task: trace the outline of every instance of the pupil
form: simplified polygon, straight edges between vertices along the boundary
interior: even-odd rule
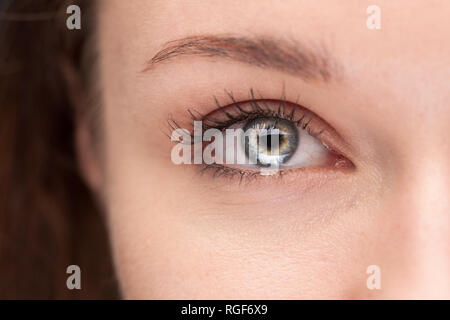
[[[273,141],[278,141],[278,146],[279,146],[283,143],[285,138],[284,135],[276,134],[269,134],[271,135],[267,135],[267,151],[270,152],[272,151],[272,147],[271,143],[272,143],[272,139],[274,139]]]
[[[286,162],[293,155],[299,144],[299,140],[298,127],[291,121],[285,119],[273,117],[259,118],[251,120],[245,124],[243,129],[246,134],[244,147],[247,157],[261,166],[268,166],[274,163],[280,165]],[[267,130],[268,132],[264,133],[260,130]],[[272,138],[274,143],[272,146]]]
[[[272,137],[276,135],[268,135],[267,138],[267,149],[270,153],[271,149],[271,147],[272,139],[273,139]]]

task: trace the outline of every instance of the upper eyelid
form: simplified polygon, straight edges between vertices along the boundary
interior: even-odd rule
[[[261,94],[259,90],[251,87],[245,93],[245,89],[237,91],[236,96],[233,91],[225,89],[217,96],[210,96],[208,104],[205,98],[200,101],[199,108],[204,112],[196,112],[196,107],[187,108],[175,118],[170,113],[167,120],[169,131],[179,128],[186,129],[192,133],[194,120],[204,120],[205,115],[206,117],[218,112],[217,100],[222,108],[229,108],[237,103],[242,105],[251,102],[253,98],[260,102],[267,102],[286,103],[291,105],[295,105],[299,108],[306,111],[308,115],[313,115],[313,122],[310,126],[315,128],[313,136],[320,139],[325,145],[334,151],[344,156],[354,163],[355,158],[353,157],[357,152],[339,133],[333,126],[314,111],[311,110],[308,106],[303,104],[300,98],[302,94],[293,94],[292,90],[287,91],[284,83],[282,83],[281,94],[277,94],[273,92],[269,95]],[[164,135],[170,138],[172,132],[163,131]],[[318,122],[320,126],[316,125]]]
[[[278,99],[268,98],[264,97],[261,93],[255,94],[255,90],[252,88],[249,89],[247,98],[242,100],[235,97],[233,92],[225,90],[226,98],[226,102],[220,102],[218,98],[214,95],[212,98],[215,109],[205,114],[197,111],[195,108],[188,108],[187,113],[191,120],[188,127],[193,130],[193,121],[202,121],[204,130],[211,128],[220,129],[224,129],[238,121],[242,121],[246,119],[242,114],[257,116],[276,116],[296,122],[296,126],[305,125],[303,129],[307,129],[312,119],[318,119],[323,120],[313,112],[299,104],[300,97],[298,94],[295,102],[289,101],[286,97],[283,84],[283,90],[281,95]],[[167,121],[169,129],[173,130],[184,127],[179,125],[179,121],[174,119],[170,114]],[[241,113],[241,117],[238,119],[228,110],[234,108]],[[293,117],[297,108],[302,109],[302,115],[294,121]],[[326,129],[322,128],[314,133],[307,131],[314,136],[322,134]],[[226,119],[221,120],[217,117],[212,116],[218,114],[225,115]],[[272,103],[277,105],[276,110],[268,106]],[[246,111],[244,106],[251,105],[251,109]],[[166,134],[169,138],[171,134]],[[329,126],[327,123],[324,127]]]
[[[232,94],[227,92],[231,101],[232,102],[225,105],[220,104],[215,96],[214,99],[217,109],[205,115],[198,113],[200,117],[195,117],[193,109],[188,109],[189,114],[191,115],[193,120],[200,121],[206,120],[212,124],[206,126],[208,127],[222,129],[238,121],[243,121],[247,119],[245,116],[238,119],[229,109],[234,108],[244,115],[256,117],[261,117],[265,116],[278,117],[292,121],[298,126],[300,126],[304,129],[308,129],[308,133],[314,136],[317,136],[325,132],[325,127],[317,132],[311,132],[308,127],[313,119],[321,119],[311,111],[298,104],[298,100],[294,103],[287,101],[283,93],[283,97],[279,100],[271,99],[265,99],[260,95],[260,99],[256,99],[252,89],[250,89],[250,99],[242,101],[236,100]],[[212,118],[215,113],[221,113],[227,117],[229,121],[222,121]],[[246,105],[251,105],[252,109],[247,110],[243,107]],[[277,104],[276,108],[270,108],[269,104]],[[295,115],[300,112],[300,116],[296,118]],[[301,108],[301,112],[296,110]]]

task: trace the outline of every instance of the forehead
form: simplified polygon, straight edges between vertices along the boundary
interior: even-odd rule
[[[413,0],[377,0],[380,16],[380,29],[369,29],[366,24],[373,11],[367,12],[371,2],[358,0],[340,1],[325,0],[311,1],[288,0],[282,1],[258,0],[213,0],[209,1],[135,0],[131,1],[115,0],[100,0],[100,29],[104,50],[109,52],[110,57],[120,61],[120,67],[134,69],[142,67],[167,42],[191,36],[221,34],[244,35],[261,35],[284,39],[291,39],[324,47],[332,58],[343,67],[345,77],[351,84],[356,82],[366,90],[375,87],[388,87],[395,91],[410,91],[410,96],[419,101],[426,92],[433,91],[437,93],[433,98],[437,104],[448,98],[447,80],[450,76],[450,2],[443,0],[429,1]]]
[[[361,63],[371,60],[388,65],[400,57],[404,66],[412,67],[418,63],[431,66],[437,60],[450,62],[450,2],[443,0],[432,1],[410,0],[391,1],[387,0],[376,1],[380,12],[380,30],[367,29],[367,21],[374,11],[366,12],[371,3],[366,1],[352,0],[342,2],[326,0],[310,1],[288,0],[276,2],[268,0],[230,0],[226,1],[218,0],[205,1],[143,0],[124,1],[120,0],[100,0],[100,10],[101,25],[110,30],[119,38],[126,37],[128,46],[147,47],[152,44],[157,47],[168,41],[198,34],[253,34],[296,39],[306,42],[322,42],[332,53],[348,65],[356,65],[353,59],[356,55]]]
[[[119,34],[123,32],[135,32],[136,37],[145,37],[149,41],[162,42],[197,34],[224,33],[253,33],[313,40],[318,38],[339,51],[357,53],[374,53],[394,56],[414,53],[422,56],[430,52],[429,48],[440,48],[442,56],[449,56],[450,46],[448,42],[449,30],[450,2],[443,0],[428,1],[416,0],[380,0],[375,3],[380,10],[381,26],[379,30],[368,30],[366,23],[373,11],[368,9],[372,3],[366,1],[352,0],[341,2],[330,0],[303,1],[299,0],[288,0],[276,2],[268,0],[211,0],[207,2],[199,0],[182,1],[170,0],[135,0],[131,1],[111,0],[100,0],[100,18],[114,25],[114,32]]]

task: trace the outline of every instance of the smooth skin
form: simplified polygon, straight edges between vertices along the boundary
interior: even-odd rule
[[[116,268],[124,297],[134,299],[327,299],[450,298],[450,240],[449,236],[450,154],[449,126],[450,120],[450,3],[446,1],[403,0],[347,1],[191,0],[187,1],[102,0],[98,9],[98,86],[101,90],[102,126],[101,156],[94,156],[94,142],[80,138],[80,154],[86,178],[105,205]],[[239,184],[238,179],[213,178],[211,173],[199,174],[199,165],[174,165],[169,157],[173,143],[164,135],[169,115],[183,123],[190,123],[186,109],[193,107],[206,114],[217,109],[212,97],[229,104],[224,90],[231,91],[238,100],[247,100],[250,87],[256,90],[266,99],[279,99],[283,93],[293,104],[300,95],[299,103],[326,121],[339,135],[335,140],[355,169],[344,171],[333,168],[306,168],[290,171],[281,180],[269,176]],[[187,56],[169,59],[144,72],[148,61],[171,41],[198,35],[233,35],[239,37],[261,37],[301,43],[312,52],[324,52],[333,67],[333,80],[304,79],[296,74],[215,57]],[[367,29],[367,7],[374,4],[381,8],[381,30]],[[366,285],[369,265],[378,265],[381,271],[381,290],[369,290]],[[85,126],[79,123],[81,138]]]

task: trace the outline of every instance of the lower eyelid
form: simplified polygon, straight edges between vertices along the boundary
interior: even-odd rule
[[[223,178],[227,181],[237,180],[240,183],[246,183],[258,180],[261,178],[281,178],[286,175],[291,175],[292,173],[297,171],[304,175],[311,170],[315,171],[320,170],[343,170],[347,171],[354,168],[354,164],[341,155],[333,151],[328,149],[324,146],[322,157],[321,161],[315,163],[315,165],[301,166],[297,166],[293,167],[288,164],[273,172],[267,171],[264,173],[260,167],[252,166],[250,165],[245,167],[228,164],[220,164],[202,165],[201,174],[210,173],[213,179]]]
[[[272,175],[261,175],[259,171],[253,170],[242,170],[217,164],[209,165],[202,164],[198,172],[201,177],[207,174],[214,180],[229,182],[235,182],[239,185],[247,185],[256,183],[269,186],[273,186],[273,183],[279,183],[282,185],[295,183],[299,187],[298,181],[302,185],[310,185],[318,179],[325,181],[329,179],[343,178],[347,178],[349,173],[353,172],[354,166],[330,167],[314,167],[300,168],[281,170]],[[339,167],[339,171],[335,169]],[[302,192],[299,188],[298,192]]]

